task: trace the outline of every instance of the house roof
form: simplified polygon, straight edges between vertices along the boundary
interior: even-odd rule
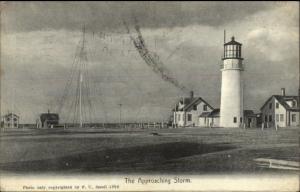
[[[201,117],[220,117],[220,109],[218,108],[216,109],[214,109],[210,112],[204,112],[198,116]]]
[[[180,111],[179,108],[178,102],[179,104],[179,102],[183,103],[184,103],[184,105],[183,109],[180,110],[184,111],[186,111],[190,110],[196,103],[196,105],[200,103],[200,102],[204,102],[206,105],[212,109],[215,109],[210,105],[205,101],[205,100],[200,97],[196,97],[190,98],[192,97],[187,97],[185,98],[181,99],[177,102],[176,107],[176,111]],[[174,107],[173,110],[174,112]]]
[[[5,115],[4,116],[4,117],[13,116],[15,116],[19,118],[19,116],[13,113],[9,113]]]
[[[219,109],[214,109],[210,114],[211,117],[220,117],[220,109],[218,108]]]
[[[182,109],[186,111],[187,110],[191,109],[195,104],[200,104],[198,103],[203,102],[212,109],[214,108],[208,104],[205,100],[200,97],[197,98],[191,99],[190,98],[190,103],[186,105],[184,105],[186,106]]]
[[[51,120],[58,120],[59,119],[59,115],[55,113],[42,113],[40,116],[41,120],[46,120],[44,119]]]
[[[267,103],[274,97],[286,110],[293,111],[300,111],[299,104],[299,96],[288,96],[276,95],[272,95],[263,105],[260,109],[264,108]],[[291,100],[295,100],[297,101],[297,105],[296,107],[292,107],[287,104],[288,103],[286,102]]]
[[[256,114],[255,114],[253,110],[244,110],[244,116],[250,117],[251,116],[255,117],[258,115]]]
[[[204,112],[200,114],[199,117],[208,117],[210,113],[211,112]]]

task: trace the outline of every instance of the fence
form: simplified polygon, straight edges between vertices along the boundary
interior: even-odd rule
[[[131,123],[93,123],[83,124],[83,128],[138,128],[142,129],[155,128],[160,129],[164,128],[168,128],[168,124],[165,122],[146,122],[138,123],[135,122]],[[73,124],[68,123],[64,124],[61,124],[62,127],[69,128],[74,128],[79,127],[79,124]]]

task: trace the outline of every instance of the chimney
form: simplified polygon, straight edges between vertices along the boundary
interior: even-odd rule
[[[194,92],[192,91],[190,91],[190,97],[192,100],[194,96]]]
[[[285,88],[281,88],[281,95],[284,96],[285,96]]]

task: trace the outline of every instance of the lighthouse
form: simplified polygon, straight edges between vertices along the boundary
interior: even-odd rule
[[[220,127],[231,128],[229,127],[237,128],[242,126],[244,121],[243,116],[243,109],[244,111],[243,102],[243,81],[242,76],[244,68],[243,66],[242,49],[242,44],[236,41],[234,37],[232,37],[230,42],[224,43],[224,54],[222,58],[223,62],[221,66],[222,79],[221,86],[221,94],[220,117]]]

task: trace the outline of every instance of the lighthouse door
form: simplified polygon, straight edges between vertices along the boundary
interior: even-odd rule
[[[250,129],[251,125],[251,118],[248,118],[248,123],[247,127],[249,127]]]

